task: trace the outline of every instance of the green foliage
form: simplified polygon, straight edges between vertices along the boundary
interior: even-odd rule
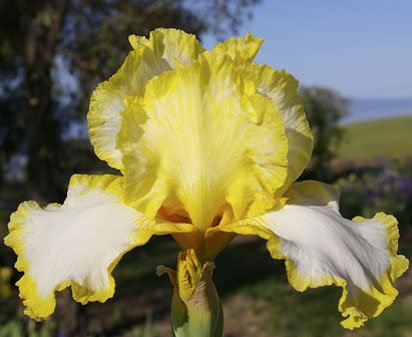
[[[146,321],[143,327],[137,327],[133,328],[130,334],[130,337],[159,337],[160,335],[158,331],[155,327],[153,323],[152,318],[150,315],[146,320]]]
[[[38,324],[24,316],[20,313],[15,317],[11,319],[5,319],[0,316],[0,337],[52,337],[56,336],[55,325],[50,321]],[[160,337],[159,330],[155,325],[151,316],[148,316],[145,321],[143,326],[137,326],[125,332],[120,336],[129,337]],[[89,335],[86,337],[105,337],[105,335],[98,334],[100,335]]]
[[[343,117],[347,114],[347,110],[349,102],[337,92],[330,89],[317,87],[301,88],[300,94],[303,100],[307,117],[315,140],[312,161],[312,168],[317,178],[325,178],[326,169],[331,159],[336,156],[343,134],[343,130],[339,123]]]
[[[339,153],[339,157],[347,159],[362,159],[378,157],[404,158],[412,155],[412,117],[409,116],[377,120],[345,125],[344,130],[345,133]]]

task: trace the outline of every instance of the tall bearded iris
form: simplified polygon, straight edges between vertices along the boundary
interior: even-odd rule
[[[221,336],[222,314],[211,276],[214,258],[236,235],[256,235],[267,241],[267,248],[274,259],[285,259],[289,282],[298,290],[334,284],[343,288],[338,308],[345,319],[341,325],[350,329],[361,326],[368,318],[377,316],[392,303],[397,294],[392,282],[407,269],[408,261],[397,253],[398,230],[396,218],[380,213],[371,219],[344,219],[339,212],[337,192],[331,186],[315,181],[294,183],[310,160],[313,142],[302,104],[297,94],[298,83],[289,73],[252,63],[262,41],[250,35],[218,44],[211,51],[205,51],[195,37],[178,30],[159,29],[150,33],[150,38],[131,36],[129,40],[133,48],[116,74],[98,86],[92,96],[88,115],[89,135],[97,156],[119,171],[118,175],[74,175],[70,181],[67,198],[62,205],[52,204],[43,209],[35,202],[24,202],[12,216],[9,226],[10,232],[5,241],[19,256],[15,267],[24,273],[18,284],[27,314],[38,321],[48,317],[55,309],[55,292],[71,286],[74,299],[84,304],[89,301],[104,301],[113,296],[115,285],[111,272],[123,255],[134,247],[144,245],[152,235],[172,235],[181,248],[176,271],[162,267],[161,271],[167,272],[175,288],[172,309],[172,323],[176,336]]]

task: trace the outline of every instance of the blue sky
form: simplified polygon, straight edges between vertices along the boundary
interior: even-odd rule
[[[263,46],[256,59],[258,63],[268,64],[278,69],[283,68],[289,71],[305,85],[317,85],[330,87],[336,89],[346,96],[354,98],[369,98],[412,97],[412,0],[351,0],[347,1],[331,0],[262,0],[262,3],[253,9],[253,20],[244,23],[239,35],[243,35],[248,31],[265,40]],[[206,36],[203,40],[208,49],[215,43],[214,37]]]

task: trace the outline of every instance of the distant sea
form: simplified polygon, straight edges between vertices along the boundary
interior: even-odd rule
[[[364,121],[368,120],[393,117],[407,115],[412,115],[412,97],[410,98],[359,98],[351,99],[351,104],[349,108],[349,115],[342,120],[342,124],[346,124]]]

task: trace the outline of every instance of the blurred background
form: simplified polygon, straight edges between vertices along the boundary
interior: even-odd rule
[[[314,178],[337,185],[341,191],[341,211],[347,217],[362,215],[368,217],[381,210],[395,215],[399,219],[401,236],[400,251],[412,258],[412,19],[412,3],[408,1],[353,1],[199,0],[36,0],[0,0],[0,240],[4,237],[10,214],[22,200],[33,199],[43,204],[64,199],[69,177],[74,173],[101,173],[110,171],[95,157],[88,139],[85,118],[91,93],[98,83],[115,72],[130,49],[127,40],[129,34],[146,35],[156,27],[175,27],[197,35],[208,48],[229,36],[242,36],[248,31],[266,40],[256,61],[287,70],[300,80],[302,97],[316,141],[313,160],[301,179]],[[215,277],[225,310],[225,336],[288,337],[356,336],[375,337],[412,336],[412,275],[409,271],[398,281],[399,299],[382,315],[355,332],[347,332],[340,327],[337,306],[340,291],[336,288],[324,288],[298,293],[289,286],[282,261],[271,260],[262,241],[253,238],[243,237],[234,240],[218,258]],[[77,305],[66,291],[59,293],[56,314],[45,323],[35,323],[24,316],[14,283],[20,276],[13,268],[15,256],[10,249],[0,244],[0,337],[75,337],[79,336],[110,337],[162,337],[171,335],[168,318],[172,288],[167,279],[155,277],[155,267],[161,263],[173,267],[178,248],[169,237],[153,238],[148,245],[128,253],[116,269],[117,291],[114,298],[103,304]]]

